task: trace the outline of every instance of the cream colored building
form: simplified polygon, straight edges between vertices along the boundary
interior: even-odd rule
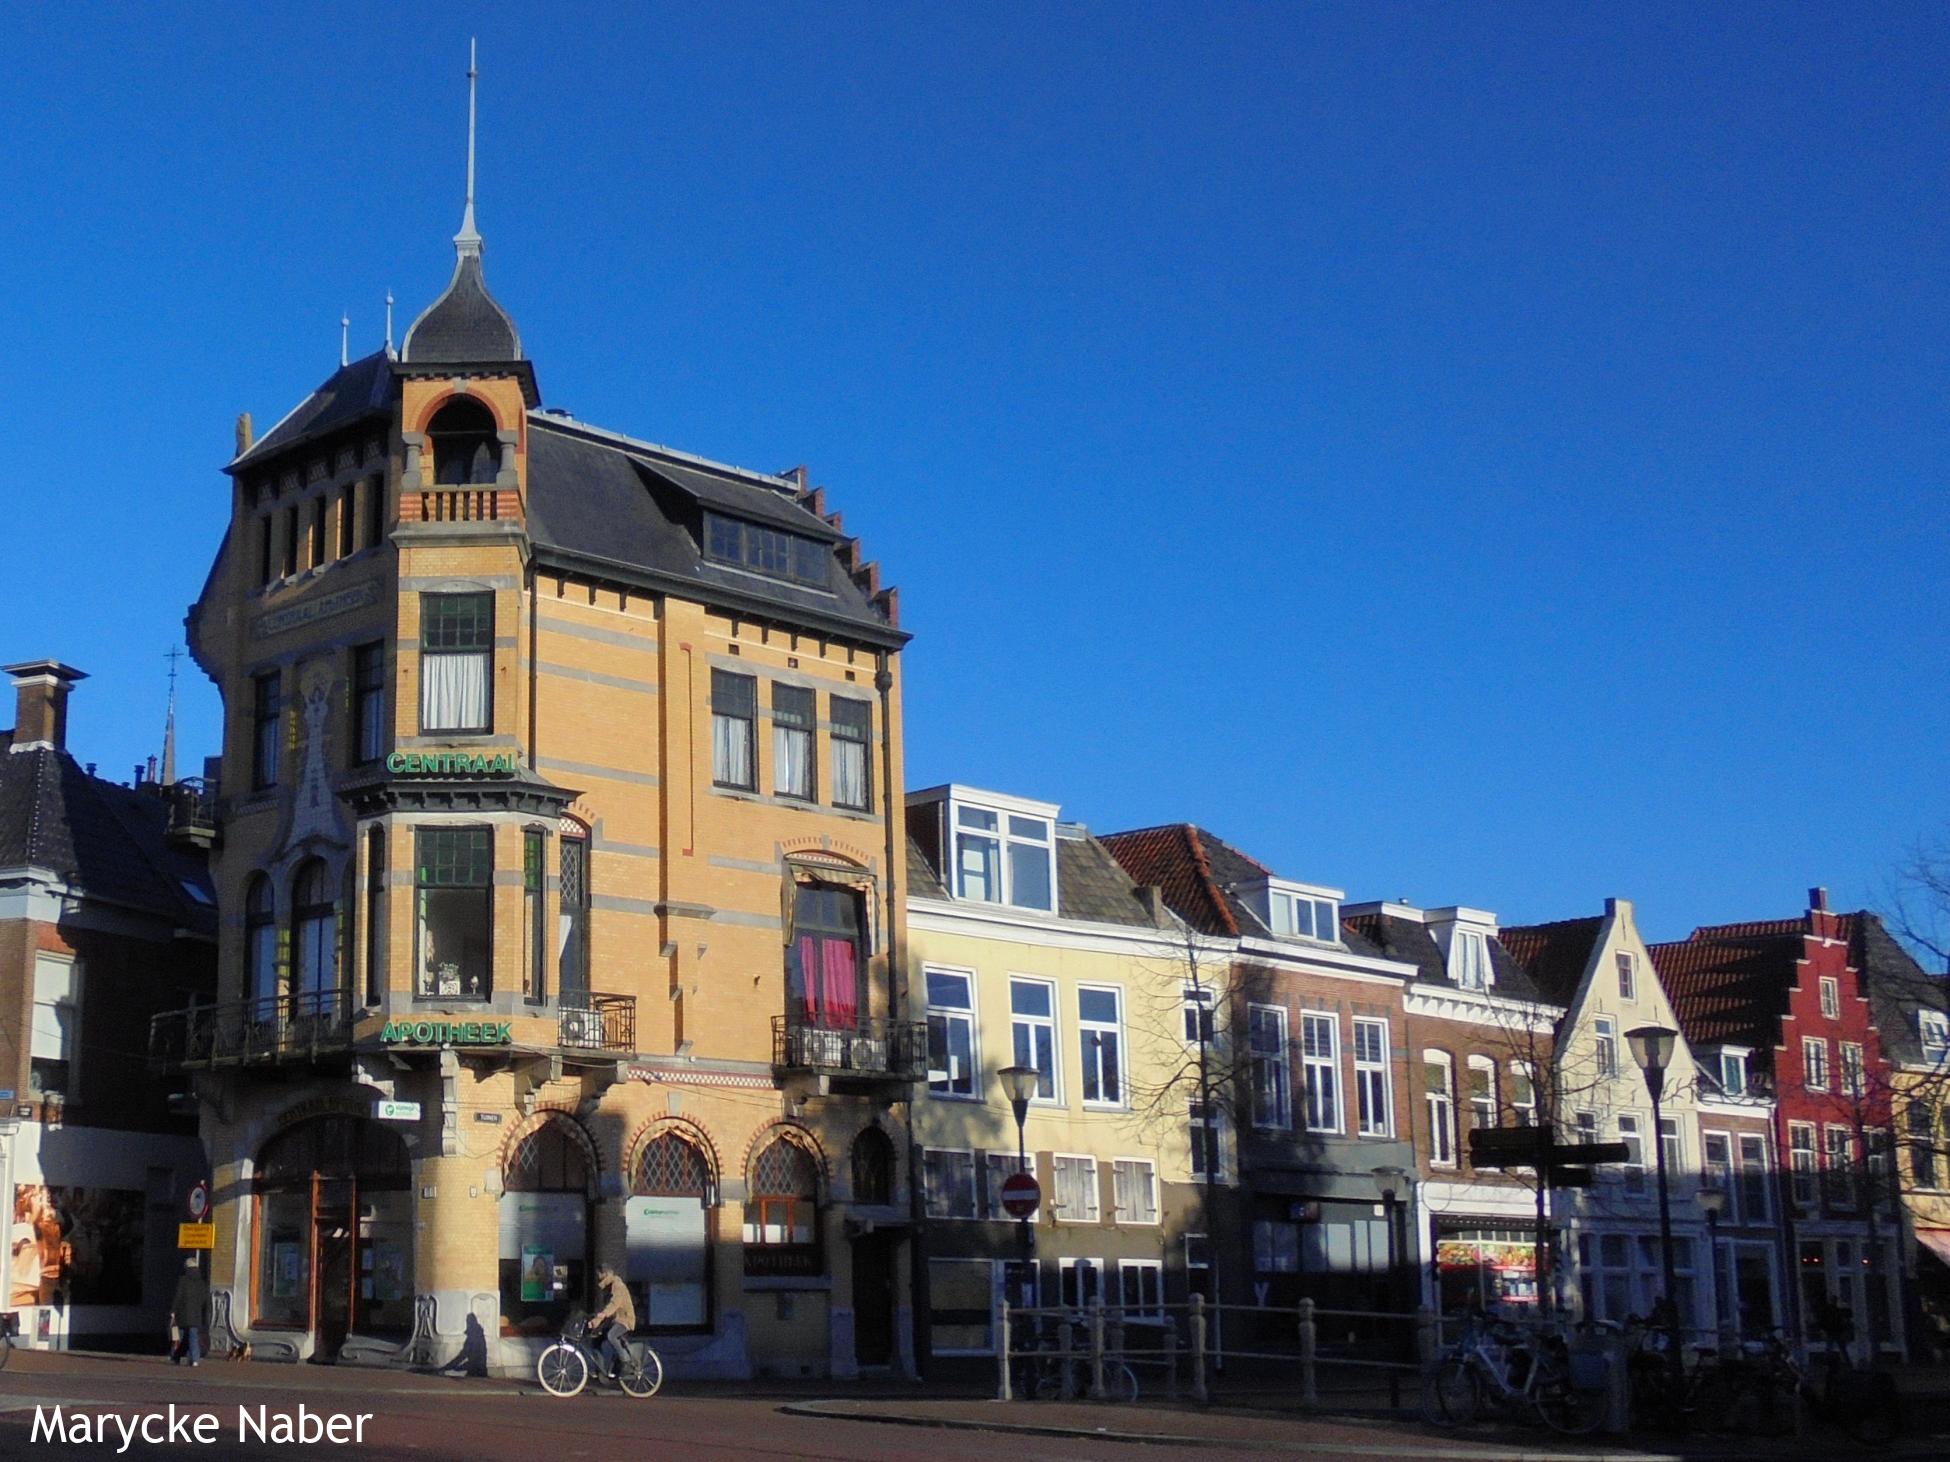
[[[909,794],[909,971],[929,1028],[928,1087],[916,1099],[912,1129],[922,1162],[927,1229],[925,1286],[934,1355],[988,1354],[995,1303],[1083,1306],[1100,1296],[1134,1324],[1161,1319],[1167,1291],[1181,1303],[1188,1251],[1180,1210],[1193,1177],[1185,1114],[1188,1092],[1182,939],[1150,891],[1139,889],[1085,828],[1061,820],[1060,806],[956,784]],[[1034,1260],[1022,1264],[1024,1227],[1002,1212],[999,1186],[1017,1167],[1018,1133],[996,1072],[1014,1064],[1042,1073],[1023,1126],[1029,1169],[1041,1187],[1042,1205],[1028,1229]],[[1192,1236],[1190,1260],[1203,1263],[1200,1239]]]

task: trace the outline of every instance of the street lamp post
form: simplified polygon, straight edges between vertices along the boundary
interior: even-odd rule
[[[1647,1025],[1625,1032],[1633,1055],[1644,1076],[1653,1111],[1665,1305],[1668,1325],[1668,1355],[1676,1386],[1683,1373],[1674,1250],[1671,1223],[1668,1173],[1662,1127],[1662,1101],[1665,1077],[1675,1050],[1677,1034],[1673,1029]]]
[[[1697,1202],[1707,1217],[1709,1229],[1709,1266],[1711,1273],[1711,1290],[1716,1349],[1724,1351],[1727,1347],[1726,1329],[1722,1309],[1718,1263],[1719,1242],[1718,1237],[1720,1217],[1727,1204],[1727,1194],[1723,1189],[1705,1188],[1700,1191]]]
[[[1383,1202],[1386,1232],[1387,1280],[1388,1296],[1391,1306],[1400,1302],[1399,1255],[1397,1233],[1397,1189],[1408,1181],[1410,1176],[1404,1168],[1392,1165],[1383,1165],[1372,1168],[1372,1175],[1378,1186]]]
[[[1018,1133],[1018,1172],[1027,1173],[1025,1127],[1028,1105],[1039,1084],[1040,1072],[1034,1067],[1013,1065],[999,1069],[997,1074],[1003,1090],[1011,1105]],[[1025,1215],[1018,1221],[1019,1256],[1025,1264],[1033,1257],[1033,1241],[1030,1226],[1032,1215]]]

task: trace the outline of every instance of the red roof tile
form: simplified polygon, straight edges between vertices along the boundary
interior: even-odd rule
[[[1769,1051],[1778,1043],[1780,1018],[1786,1012],[1796,961],[1802,949],[1800,926],[1796,920],[1787,931],[1707,940],[1695,935],[1689,940],[1649,946],[1649,952],[1689,1044],[1704,1046],[1731,1044]]]
[[[1190,824],[1176,824],[1102,835],[1099,840],[1139,885],[1158,885],[1168,907],[1202,932],[1237,936],[1241,932],[1212,872],[1198,829]]]

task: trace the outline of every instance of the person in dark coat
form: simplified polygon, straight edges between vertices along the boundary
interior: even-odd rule
[[[211,1299],[209,1283],[202,1274],[197,1256],[192,1255],[186,1259],[183,1274],[179,1277],[172,1303],[172,1322],[180,1332],[180,1343],[171,1352],[172,1365],[185,1361],[193,1367],[200,1363],[204,1338],[210,1325]]]

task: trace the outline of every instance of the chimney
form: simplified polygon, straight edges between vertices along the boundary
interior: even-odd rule
[[[240,457],[251,448],[254,442],[254,427],[251,414],[243,411],[237,418],[235,438],[236,442],[236,456]]]
[[[12,677],[17,694],[16,720],[10,750],[17,752],[46,748],[65,750],[68,696],[75,683],[86,677],[84,673],[52,659],[7,665],[3,670]]]
[[[1811,887],[1808,896],[1810,909],[1816,911],[1828,911],[1828,893],[1825,887]]]
[[[1136,885],[1135,892],[1138,901],[1154,925],[1161,927],[1167,926],[1168,920],[1161,887],[1157,885]]]

